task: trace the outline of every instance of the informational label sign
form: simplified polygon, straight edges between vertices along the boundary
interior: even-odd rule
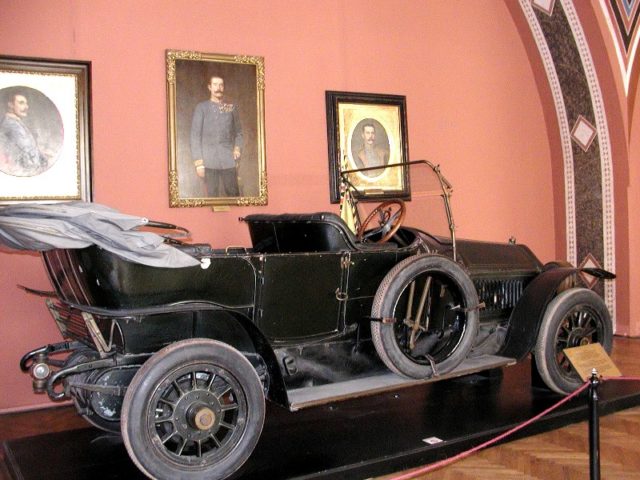
[[[571,364],[578,373],[582,379],[586,380],[590,378],[594,368],[599,376],[608,377],[618,377],[623,375],[621,373],[600,343],[595,343],[582,346],[565,349],[564,352]]]

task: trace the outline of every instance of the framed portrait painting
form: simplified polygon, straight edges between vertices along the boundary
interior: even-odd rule
[[[0,56],[0,100],[2,107],[0,114],[0,204],[10,204],[20,202],[57,202],[77,200],[92,201],[91,164],[90,62]]]
[[[409,171],[406,165],[390,168],[390,165],[407,163],[408,159],[406,116],[406,100],[404,96],[326,91],[326,100],[330,179],[330,198],[332,203],[338,203],[340,199],[341,172],[359,170],[348,174],[349,183],[355,188],[354,196],[362,201],[376,201],[389,198],[410,199]]]
[[[166,54],[167,69],[170,206],[175,207],[211,206],[215,208],[226,208],[230,205],[263,205],[267,203],[264,119],[264,61],[262,57],[235,55],[210,54],[197,52],[168,50]]]

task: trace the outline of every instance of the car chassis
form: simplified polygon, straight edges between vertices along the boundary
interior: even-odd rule
[[[139,469],[151,478],[229,478],[244,464],[258,442],[265,417],[265,398],[293,411],[308,407],[507,366],[532,355],[540,376],[551,390],[568,395],[582,383],[564,355],[565,348],[599,342],[610,352],[612,343],[612,321],[600,296],[579,284],[580,271],[560,261],[543,265],[525,245],[457,240],[450,201],[452,189],[438,167],[425,160],[398,165],[427,172],[435,181],[437,196],[443,203],[450,235],[440,237],[402,224],[406,205],[400,201],[385,201],[371,212],[355,234],[336,213],[253,215],[240,219],[248,224],[253,247],[214,249],[208,245],[171,243],[201,261],[200,267],[160,268],[135,263],[96,245],[80,249],[54,249],[41,253],[55,293],[40,292],[65,341],[46,345],[24,354],[19,367],[32,375],[34,391],[47,393],[52,400],[72,399],[80,415],[100,429],[121,433],[128,453]],[[608,281],[615,276],[601,269],[581,269],[588,274]],[[344,172],[342,177],[349,190],[349,178],[362,170]]]

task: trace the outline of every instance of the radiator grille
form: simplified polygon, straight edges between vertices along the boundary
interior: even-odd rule
[[[524,281],[521,279],[499,280],[482,279],[474,281],[480,302],[484,302],[485,306],[483,312],[488,314],[495,313],[501,313],[505,310],[509,310],[513,309],[520,299],[524,289]]]

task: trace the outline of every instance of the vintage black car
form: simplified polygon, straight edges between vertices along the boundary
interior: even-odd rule
[[[371,212],[355,234],[337,213],[249,215],[241,219],[250,228],[251,248],[212,249],[209,245],[175,244],[177,248],[200,260],[200,265],[182,268],[159,268],[135,263],[96,245],[79,249],[57,249],[43,252],[44,262],[56,295],[46,303],[65,340],[33,350],[21,359],[21,369],[31,372],[36,390],[46,391],[53,400],[72,399],[78,411],[89,423],[110,432],[121,432],[129,455],[142,472],[153,478],[226,478],[238,470],[252,453],[260,436],[265,416],[265,399],[293,410],[510,365],[532,354],[539,374],[550,390],[567,395],[583,383],[562,353],[565,348],[599,342],[609,352],[612,345],[612,324],[605,304],[596,293],[579,285],[582,272],[559,261],[544,266],[526,246],[511,241],[501,244],[456,239],[450,200],[452,189],[436,165],[423,161],[403,165],[411,169],[413,208],[422,198],[440,201],[446,235],[438,235],[402,224],[412,217],[399,199],[383,202]],[[428,226],[433,220],[433,210],[425,209],[412,216]],[[592,268],[585,273],[607,280],[614,275]],[[422,177],[431,186],[418,189]]]

